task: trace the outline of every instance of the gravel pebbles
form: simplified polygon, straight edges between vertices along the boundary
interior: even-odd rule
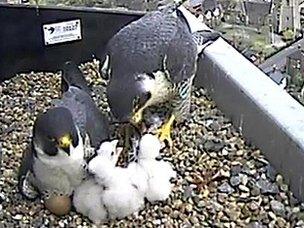
[[[249,146],[228,120],[208,97],[203,89],[194,89],[191,107],[191,118],[177,126],[173,134],[174,146],[172,155],[167,151],[164,155],[164,159],[171,162],[177,172],[177,179],[173,181],[174,188],[169,200],[152,205],[147,203],[145,209],[120,221],[114,221],[107,225],[114,227],[252,227],[304,227],[304,205],[299,202],[289,190],[281,175],[276,173],[259,149]],[[37,114],[50,106],[52,100],[59,97],[60,79],[60,73],[31,73],[19,75],[0,84],[0,127],[3,158],[0,182],[0,227],[93,227],[88,219],[75,212],[63,217],[56,217],[46,210],[39,200],[32,202],[24,200],[16,189],[17,179],[17,172],[23,152],[26,148],[30,140],[33,122]],[[109,111],[104,93],[106,84],[98,76],[98,62],[94,61],[80,66],[94,92],[94,98],[102,110]]]

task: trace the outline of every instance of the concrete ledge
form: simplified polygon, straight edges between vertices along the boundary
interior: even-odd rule
[[[290,185],[293,192],[299,199],[304,200],[304,185],[303,181],[304,175],[304,107],[301,105],[277,85],[258,68],[251,63],[231,46],[221,38],[205,49],[204,55],[200,62],[196,81],[196,85],[206,88],[221,110],[232,120],[234,124],[248,140],[261,149],[274,167],[286,178]]]
[[[217,105],[232,121],[234,125],[243,135],[249,141],[262,150],[271,163],[286,179],[296,197],[303,201],[304,195],[304,107],[293,98],[266,75],[224,40],[221,38],[206,48],[203,55],[200,59],[195,85],[206,88]],[[206,29],[206,26],[198,21],[191,15],[184,11],[188,18],[192,17],[191,22],[192,31]]]

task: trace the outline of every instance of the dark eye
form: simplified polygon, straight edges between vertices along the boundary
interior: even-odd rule
[[[114,155],[114,151],[112,151],[111,154],[112,157]]]

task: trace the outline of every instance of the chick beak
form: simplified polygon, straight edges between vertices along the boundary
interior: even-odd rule
[[[70,136],[69,135],[65,135],[60,138],[59,139],[59,147],[65,151],[69,156],[70,154],[70,145],[72,144],[72,140]]]
[[[162,156],[160,155],[156,157],[155,160],[157,161],[161,161],[162,160]]]

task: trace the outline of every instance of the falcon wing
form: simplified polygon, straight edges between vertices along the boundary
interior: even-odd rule
[[[88,134],[93,147],[98,147],[102,141],[108,138],[109,132],[109,124],[107,118],[101,112],[97,107],[92,99],[87,93],[82,90],[75,87],[71,86],[67,92],[63,95],[62,99],[57,102],[56,106],[62,106],[67,108],[72,112],[73,118],[81,133],[84,139],[86,134]]]
[[[191,34],[187,25],[180,17],[173,13],[169,13],[166,11],[155,11],[144,16],[138,20],[131,23],[119,31],[110,41],[108,46],[110,57],[110,63],[113,79],[126,75],[130,76],[130,74],[126,74],[126,72],[137,73],[149,73],[154,72],[163,68],[163,60],[166,54],[167,56],[167,67],[173,81],[178,81],[187,75],[191,75],[194,68],[193,62],[195,61],[196,51],[196,46],[192,38]]]

